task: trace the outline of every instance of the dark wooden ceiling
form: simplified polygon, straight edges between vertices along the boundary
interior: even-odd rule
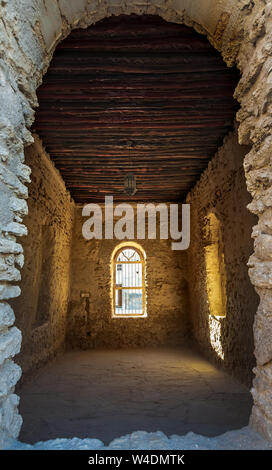
[[[87,29],[74,30],[57,48],[50,67],[38,92],[39,107],[34,126],[56,166],[60,170],[67,187],[76,202],[103,201],[105,195],[113,195],[115,200],[152,201],[181,201],[195,183],[222,142],[223,138],[233,125],[237,104],[233,98],[233,93],[239,77],[237,70],[227,68],[218,52],[213,48],[205,37],[182,25],[169,23],[156,16],[140,16],[130,15],[106,19]],[[138,192],[131,199],[123,193],[125,175],[131,172],[136,175]]]

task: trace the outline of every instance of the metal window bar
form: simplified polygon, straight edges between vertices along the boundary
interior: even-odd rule
[[[120,316],[124,315],[129,316],[140,316],[145,314],[145,301],[144,266],[145,261],[141,253],[140,253],[134,248],[127,247],[118,251],[115,257],[114,264],[114,311],[115,315]]]

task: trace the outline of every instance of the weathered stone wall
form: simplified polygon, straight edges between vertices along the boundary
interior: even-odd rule
[[[59,174],[45,152],[39,139],[36,135],[34,145],[27,148],[25,154],[26,162],[32,171],[28,202],[29,212],[24,221],[28,231],[28,235],[22,239],[25,261],[22,271],[21,296],[11,302],[16,318],[16,325],[22,333],[22,349],[16,360],[21,366],[25,376],[50,359],[60,351],[64,349],[64,344],[66,329],[66,317],[70,285],[70,258],[74,205]]]
[[[243,165],[243,158],[249,150],[247,146],[239,146],[236,133],[226,137],[224,143],[205,171],[196,185],[186,199],[191,205],[191,242],[188,254],[190,305],[193,334],[196,345],[204,354],[225,368],[249,386],[252,380],[252,370],[255,364],[254,352],[253,329],[254,318],[259,300],[255,291],[249,280],[247,262],[253,251],[252,227],[256,222],[256,218],[245,208],[251,199],[246,187]],[[209,305],[207,286],[207,277],[205,251],[210,242],[205,233],[207,222],[207,217],[211,212],[215,214],[221,227],[222,249],[224,257],[226,284],[226,317],[212,317]]]
[[[0,60],[0,100],[1,104],[0,121],[0,250],[0,449],[6,445],[10,439],[18,436],[22,421],[18,411],[19,397],[14,394],[15,385],[21,374],[21,369],[11,359],[20,351],[21,341],[21,331],[14,324],[15,317],[12,309],[6,301],[20,295],[20,288],[16,284],[21,278],[20,269],[23,265],[24,259],[22,246],[16,242],[16,237],[27,234],[26,228],[22,223],[23,216],[27,214],[28,208],[25,200],[28,194],[25,183],[29,181],[29,169],[24,163],[24,145],[32,140],[31,134],[26,130],[26,120],[30,125],[30,118],[33,113],[25,97],[19,90],[13,75],[4,62]]]
[[[253,199],[249,206],[250,211],[258,216],[259,220],[253,231],[254,243],[254,253],[250,258],[248,265],[250,278],[260,297],[260,302],[254,322],[254,331],[255,353],[257,365],[254,369],[255,376],[252,392],[254,400],[254,405],[251,418],[251,425],[272,441],[272,294],[272,137],[271,133],[272,123],[272,60],[271,56],[272,44],[272,1],[258,1],[251,15],[246,18],[245,27],[248,32],[241,46],[237,63],[244,72],[236,91],[236,95],[241,104],[241,109],[237,115],[240,122],[239,131],[240,142],[253,144],[251,151],[245,156],[244,167],[248,189]]]
[[[146,252],[147,311],[147,318],[112,318],[111,303],[111,256],[115,247],[120,244],[120,240],[85,240],[82,234],[82,225],[87,219],[81,215],[82,209],[78,206],[76,212],[72,251],[72,277],[70,302],[68,315],[67,336],[68,347],[79,348],[108,347],[129,347],[165,345],[180,345],[185,343],[188,332],[188,304],[186,274],[187,268],[186,252],[172,252],[170,241],[166,240],[137,240]],[[89,298],[81,298],[81,293],[89,293]]]

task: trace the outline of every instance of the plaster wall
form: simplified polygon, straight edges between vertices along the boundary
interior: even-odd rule
[[[256,221],[256,217],[250,213],[246,207],[250,201],[250,196],[246,188],[243,166],[244,155],[249,151],[248,147],[239,145],[236,132],[228,135],[223,144],[196,185],[186,199],[191,205],[191,242],[188,253],[188,267],[190,298],[190,315],[193,335],[195,343],[201,352],[236,376],[241,381],[251,386],[252,376],[252,370],[255,364],[254,352],[253,323],[259,299],[249,279],[247,265],[247,261],[253,250],[252,228]],[[219,223],[221,234],[216,234],[221,240],[224,263],[224,280],[226,296],[226,315],[222,317],[211,315],[208,292],[206,251],[212,242],[207,234],[207,218],[211,213],[215,214]],[[217,295],[214,291],[211,295]]]
[[[66,328],[66,316],[70,285],[70,256],[74,205],[59,174],[44,150],[40,141],[36,135],[34,144],[27,148],[25,154],[26,162],[32,170],[32,182],[29,189],[29,215],[24,219],[29,234],[22,239],[25,261],[22,271],[21,296],[11,301],[16,315],[16,324],[22,332],[22,347],[17,359],[24,373],[24,377],[52,358],[60,351],[64,349],[64,344]]]
[[[87,219],[81,215],[82,208],[78,206],[76,210],[74,230],[73,234],[71,295],[68,313],[67,338],[68,347],[84,349],[98,347],[131,347],[167,345],[181,345],[185,343],[188,335],[188,314],[187,275],[187,257],[185,252],[176,252],[171,250],[170,240],[138,240],[146,254],[147,318],[112,318],[111,303],[111,256],[115,247],[120,244],[120,240],[84,240],[82,233],[82,225]],[[89,298],[81,297],[81,293],[88,294]]]

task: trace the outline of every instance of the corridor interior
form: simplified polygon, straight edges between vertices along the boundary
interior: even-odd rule
[[[114,438],[137,430],[162,431],[169,435],[190,432],[212,436],[247,425],[252,405],[250,390],[254,365],[253,321],[258,304],[258,297],[249,280],[247,262],[253,250],[252,229],[257,220],[247,209],[250,199],[244,178],[243,160],[249,148],[239,144],[235,115],[239,107],[233,96],[240,75],[236,69],[227,67],[220,55],[203,35],[184,25],[169,23],[158,17],[129,15],[107,18],[88,28],[75,30],[57,46],[51,63],[37,94],[39,103],[33,128],[33,144],[25,149],[25,158],[32,171],[28,202],[29,212],[24,221],[29,233],[23,240],[25,262],[22,272],[21,295],[11,302],[16,313],[17,325],[22,332],[22,349],[16,359],[22,368],[22,378],[17,388],[23,422],[20,440],[29,443],[60,437],[96,437],[107,443]],[[187,250],[172,250],[172,239],[159,239],[159,214],[155,224],[156,238],[118,240],[114,237],[84,238],[82,228],[86,220],[83,210],[85,204],[97,203],[102,211],[101,230],[104,235],[106,223],[105,196],[113,196],[113,211],[118,203],[141,204],[164,204],[168,211],[170,204],[190,203],[190,244]],[[129,181],[134,187],[129,195],[125,184]],[[134,285],[125,269],[134,271]],[[114,213],[114,223],[120,219],[120,214]]]

